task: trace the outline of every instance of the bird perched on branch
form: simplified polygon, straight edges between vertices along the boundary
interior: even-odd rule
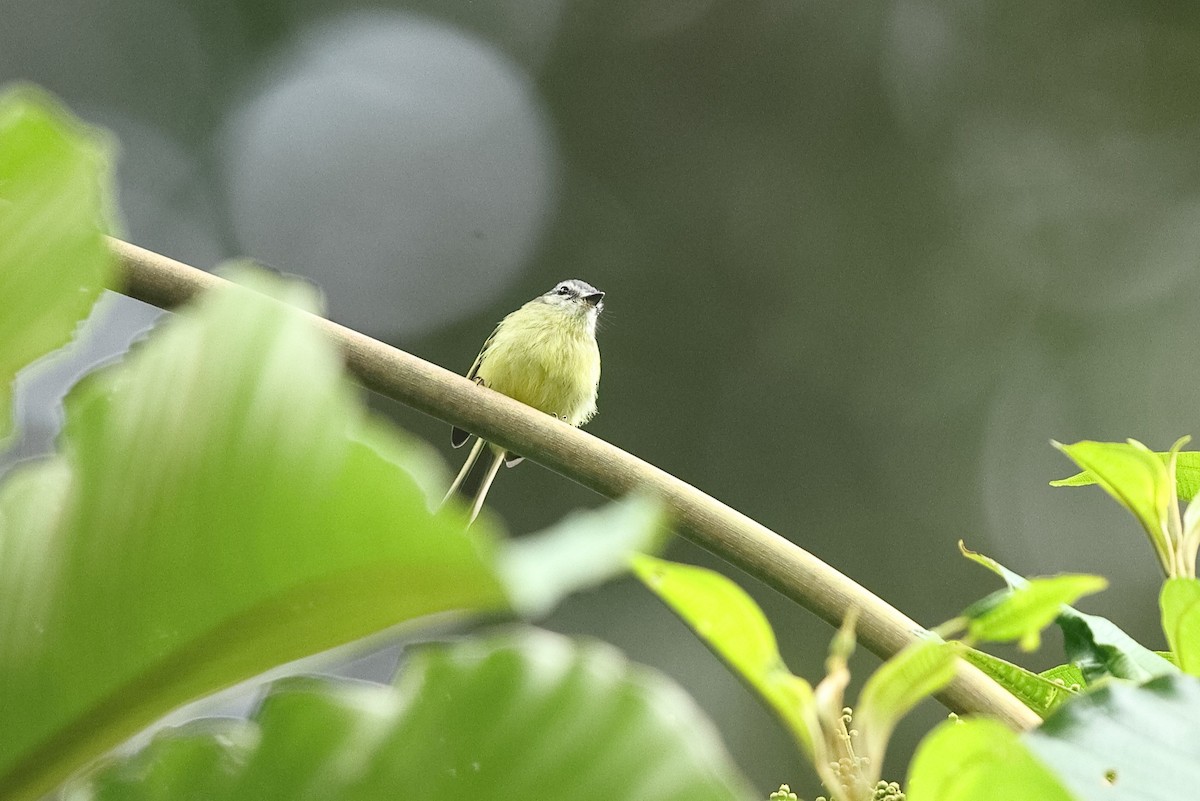
[[[595,332],[605,293],[580,280],[565,280],[505,317],[485,342],[465,377],[578,427],[594,417],[601,365]],[[470,520],[474,522],[502,463],[512,468],[523,459],[492,444],[493,457],[472,501]],[[476,441],[447,495],[447,500],[458,490],[478,459],[486,442],[480,438]],[[457,427],[452,430],[452,446],[462,447],[472,435]]]

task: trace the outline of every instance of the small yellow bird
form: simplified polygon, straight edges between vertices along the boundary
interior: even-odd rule
[[[485,386],[559,418],[576,427],[583,425],[595,415],[601,364],[595,332],[605,293],[579,279],[565,280],[505,317],[485,342],[466,377]],[[470,521],[477,517],[502,462],[513,468],[523,457],[511,455],[493,445],[494,456],[472,502]],[[486,442],[478,438],[447,494],[447,500],[458,490],[476,462]],[[458,449],[471,438],[468,432],[454,427],[451,444]]]

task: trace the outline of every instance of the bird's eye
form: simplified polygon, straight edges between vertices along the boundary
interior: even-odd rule
[[[568,286],[564,285],[557,288],[557,294],[565,296],[570,294],[570,290]]]

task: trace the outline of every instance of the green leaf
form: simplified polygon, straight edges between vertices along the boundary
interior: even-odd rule
[[[740,586],[720,573],[698,567],[674,563],[647,556],[636,556],[633,562],[634,573],[656,594],[753,690],[758,694],[791,732],[810,757],[814,754],[813,735],[819,730],[811,686],[788,670],[779,653],[774,632],[758,605]]]
[[[1174,665],[1138,643],[1105,618],[1082,613],[1065,604],[1060,607],[1056,623],[1064,635],[1064,647],[1069,661],[1080,668],[1089,684],[1107,676],[1142,681],[1157,676],[1178,672]],[[959,546],[965,556],[1001,576],[1011,588],[1018,590],[1029,585],[1028,581],[991,558],[971,551],[960,541]]]
[[[963,614],[969,619],[968,630],[969,636],[976,641],[1004,642],[1018,640],[1025,651],[1035,650],[1040,645],[1040,632],[1060,615],[1062,607],[1087,594],[1097,592],[1107,587],[1107,581],[1099,576],[1076,574],[1066,574],[1052,577],[1039,577],[1027,580],[1025,585],[1013,590],[1004,590],[967,609]]]
[[[1200,493],[1200,451],[1179,451],[1177,455],[1176,474],[1176,495],[1183,500],[1189,502]],[[1095,485],[1097,481],[1096,477],[1086,470],[1066,478],[1049,482],[1052,487],[1074,487]],[[1170,452],[1157,452],[1156,454],[1166,466],[1170,459]]]
[[[1102,617],[1081,613],[1070,607],[1065,607],[1056,622],[1063,634],[1065,654],[1070,662],[1080,668],[1089,686],[1109,676],[1134,681],[1144,681],[1154,677],[1177,673],[1178,669],[1170,662],[1137,642],[1109,620]]]
[[[1171,578],[1165,582],[1160,595],[1160,603],[1164,631],[1179,667],[1185,672],[1194,676],[1200,676],[1200,579]]]
[[[493,567],[494,542],[484,526],[464,531],[465,517],[459,509],[437,514],[409,469],[425,469],[423,453],[408,464],[406,447],[383,426],[364,424],[363,406],[342,374],[340,354],[299,311],[255,292],[235,286],[207,295],[194,307],[170,319],[122,365],[91,377],[68,398],[65,456],[18,470],[0,493],[0,604],[0,798],[39,797],[76,767],[185,701],[246,679],[276,665],[339,645],[421,615],[447,610],[500,610],[508,603]],[[275,290],[279,282],[254,276],[255,286]]]
[[[144,750],[128,758],[112,760],[100,771],[94,785],[85,780],[70,783],[62,796],[67,801],[80,801],[87,798],[135,798],[158,801],[182,801],[220,798],[231,791],[235,777],[259,745],[260,731],[252,722],[232,719],[214,718],[196,720],[158,734]]]
[[[194,725],[161,734],[140,754],[109,764],[79,791],[78,801],[143,801],[196,798],[194,787],[219,788],[202,796],[207,801],[269,801],[273,799],[371,800],[411,798],[423,801],[570,799],[577,801],[729,801],[751,798],[711,724],[679,688],[664,677],[628,663],[610,645],[574,642],[547,632],[525,630],[500,638],[424,648],[402,671],[397,688],[310,678],[277,682],[253,720],[257,738],[241,738],[238,726],[230,726],[229,743],[220,743],[221,731],[196,733]],[[188,752],[206,755],[189,761],[194,770],[160,770],[161,763],[185,764]]]
[[[1196,796],[1200,781],[1200,682],[1183,674],[1160,677],[1140,686],[1124,682],[1109,682],[1065,704],[1039,728],[1023,735],[1030,748],[1081,800],[1104,799],[1111,801],[1175,801]]]
[[[1169,467],[1162,459],[1139,442],[1131,440],[1125,443],[1112,443],[1085,441],[1070,445],[1054,444],[1094,478],[1097,484],[1135,516],[1146,532],[1164,569],[1170,562],[1168,536],[1168,520],[1171,508],[1176,508],[1175,486],[1171,479]],[[1179,440],[1169,453],[1174,455],[1186,440]]]
[[[944,722],[921,742],[914,757],[906,787],[908,801],[1075,801],[1073,797],[1052,772],[1039,761],[1012,731],[996,721],[980,718]]]
[[[977,563],[1001,577],[1010,589],[1019,589],[1028,585],[1028,580],[1022,576],[1008,569],[992,558],[967,548],[962,540],[959,540],[958,545],[961,553],[968,559]]]
[[[967,649],[962,655],[965,660],[975,665],[1040,716],[1044,717],[1077,692],[1070,689],[1068,683],[1059,684],[1053,677],[1038,674],[987,653],[973,649]],[[1079,669],[1067,666],[1077,673]]]
[[[1074,688],[1083,689],[1087,687],[1087,680],[1078,666],[1071,664],[1065,664],[1050,668],[1037,674],[1041,677],[1054,682],[1069,689]]]
[[[1179,667],[1178,659],[1175,654],[1170,651],[1161,651],[1155,650],[1154,653],[1170,663],[1175,667]]]
[[[923,640],[911,644],[883,663],[867,680],[863,687],[855,713],[858,726],[866,740],[863,752],[879,758],[884,752],[895,724],[918,703],[944,688],[955,676],[957,658],[962,649],[959,644],[932,640]]]
[[[0,441],[12,432],[12,382],[18,370],[70,340],[78,323],[86,316],[111,275],[111,255],[105,242],[112,184],[111,155],[113,149],[106,137],[76,121],[49,96],[30,87],[17,87],[0,95]]]
[[[660,503],[648,497],[633,496],[593,511],[574,513],[546,531],[512,541],[500,554],[499,568],[514,609],[528,617],[544,615],[568,592],[595,586],[617,574],[628,571],[630,557],[634,552],[656,551],[661,547],[666,532],[665,517]]]

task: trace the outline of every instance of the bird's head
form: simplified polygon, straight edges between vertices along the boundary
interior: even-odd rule
[[[561,282],[541,296],[540,300],[594,322],[603,308],[603,300],[605,293],[579,279],[570,279]]]

